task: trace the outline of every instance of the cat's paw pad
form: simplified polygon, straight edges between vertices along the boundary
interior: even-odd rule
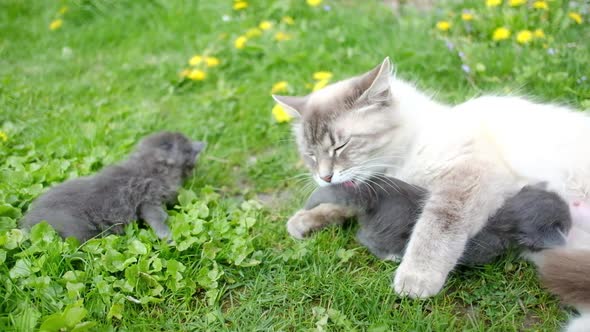
[[[403,296],[408,296],[412,298],[427,298],[435,295],[440,292],[446,279],[445,275],[429,271],[406,268],[403,263],[397,269],[394,278],[393,287],[396,293]]]
[[[311,232],[312,228],[310,225],[309,220],[310,216],[308,210],[300,210],[288,220],[287,225],[287,230],[289,234],[293,237],[297,239],[304,239]]]

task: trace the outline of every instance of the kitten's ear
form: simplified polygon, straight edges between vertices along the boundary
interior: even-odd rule
[[[392,71],[392,65],[389,57],[386,57],[381,64],[370,71],[360,76],[359,83],[360,90],[363,91],[359,99],[367,99],[371,102],[387,102],[391,100],[390,79]]]
[[[191,144],[193,151],[197,154],[201,153],[205,148],[206,146],[206,142],[198,141],[192,141]]]
[[[302,116],[305,106],[308,97],[306,96],[300,97],[302,96],[282,96],[273,94],[272,96],[275,101],[285,109],[289,114],[295,118],[299,118]]]

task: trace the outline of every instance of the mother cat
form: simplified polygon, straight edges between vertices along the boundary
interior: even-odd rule
[[[449,273],[457,263],[469,238],[477,233],[508,196],[527,183],[546,181],[551,189],[569,200],[588,200],[590,189],[590,117],[556,105],[538,104],[521,98],[489,96],[477,98],[453,107],[436,102],[407,83],[393,76],[390,62],[387,57],[381,65],[362,75],[338,82],[305,96],[273,96],[278,103],[295,116],[294,131],[299,149],[316,182],[321,186],[339,183],[366,181],[372,177],[386,174],[428,189],[431,193],[417,222],[400,265],[395,274],[393,286],[397,293],[414,297],[429,297],[440,292]],[[322,204],[312,213],[298,213],[289,220],[290,228],[302,230],[338,220],[342,214],[337,205]]]

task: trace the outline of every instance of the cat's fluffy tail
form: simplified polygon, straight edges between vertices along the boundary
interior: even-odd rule
[[[559,248],[543,251],[536,261],[539,266],[540,277],[544,285],[553,293],[557,295],[566,303],[574,306],[580,311],[581,316],[572,320],[566,328],[566,332],[590,331],[590,250],[578,249]]]

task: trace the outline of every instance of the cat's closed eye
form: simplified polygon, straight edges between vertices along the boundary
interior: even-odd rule
[[[334,148],[334,152],[340,152],[347,146],[351,139],[350,138],[348,139],[342,144],[341,144]]]
[[[312,152],[308,152],[307,151],[306,156],[309,158],[314,162],[316,162],[316,157],[314,153]]]

